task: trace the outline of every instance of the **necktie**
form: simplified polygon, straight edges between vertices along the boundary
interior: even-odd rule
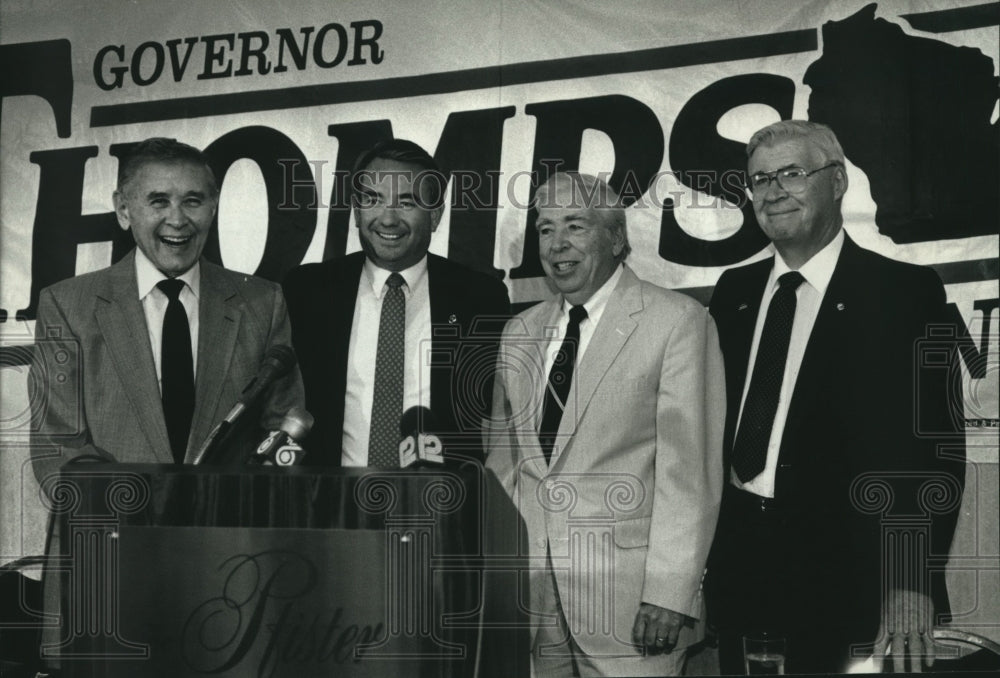
[[[544,402],[539,438],[546,462],[550,461],[553,448],[572,383],[578,345],[580,337],[580,324],[587,316],[586,308],[578,305],[571,308],[565,337],[549,373]]]
[[[405,298],[401,288],[405,281],[398,273],[392,273],[388,278],[381,308],[369,442],[369,466],[379,468],[399,468],[398,446],[400,442],[399,421],[403,407],[405,316]]]
[[[176,279],[166,279],[156,285],[169,299],[165,314],[161,342],[161,393],[164,416],[171,448],[176,463],[183,463],[186,451],[194,407],[195,393],[190,329],[184,306],[178,296],[186,283]]]
[[[782,385],[789,344],[796,306],[796,289],[804,280],[803,276],[795,270],[784,274],[779,279],[779,288],[773,297],[767,312],[749,388],[733,449],[733,467],[740,481],[745,483],[759,475],[765,466],[767,451]]]

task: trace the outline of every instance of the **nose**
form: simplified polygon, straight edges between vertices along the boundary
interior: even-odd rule
[[[393,226],[399,223],[399,216],[397,212],[397,209],[390,205],[382,205],[378,214],[377,219],[380,224],[387,226]]]
[[[563,251],[569,247],[569,244],[566,232],[561,229],[555,229],[549,239],[548,250],[556,252]]]
[[[181,203],[171,201],[165,215],[165,222],[168,226],[179,227],[183,226],[186,222],[187,218],[180,204]]]
[[[771,202],[779,200],[787,196],[787,191],[779,184],[778,177],[772,177],[763,193],[763,199],[767,202]]]

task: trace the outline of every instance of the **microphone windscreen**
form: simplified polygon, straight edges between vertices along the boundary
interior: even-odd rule
[[[276,344],[268,348],[262,359],[262,364],[270,362],[279,370],[278,374],[282,375],[286,373],[295,366],[297,359],[293,349],[286,345]]]
[[[428,432],[435,430],[434,425],[433,414],[427,407],[421,406],[415,406],[408,409],[401,415],[400,422],[400,434],[402,438],[413,434],[419,431]]]
[[[314,418],[309,412],[299,406],[295,406],[288,411],[284,417],[280,425],[280,430],[284,431],[291,438],[296,441],[303,441],[310,431],[314,423]]]

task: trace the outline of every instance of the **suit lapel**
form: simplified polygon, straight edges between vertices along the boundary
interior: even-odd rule
[[[637,325],[632,316],[643,309],[640,281],[629,268],[625,266],[620,280],[611,295],[582,359],[575,369],[570,395],[560,423],[559,437],[568,442],[560,447],[558,457],[553,464],[557,463],[573,439],[573,435],[596,390]]]
[[[337,409],[336,416],[338,420],[342,420],[343,414],[349,353],[352,329],[359,287],[365,260],[363,253],[356,253],[345,258],[342,265],[333,269],[328,290],[316,291],[320,298],[319,308],[322,309],[327,299],[332,301],[326,316],[326,332],[321,336],[332,337],[333,350],[325,353],[329,358],[327,378],[333,392],[330,399]]]
[[[748,373],[749,366],[747,362],[753,340],[753,336],[761,306],[765,286],[774,264],[773,256],[767,266],[761,266],[753,271],[746,284],[741,285],[737,295],[733,298],[730,307],[725,310],[730,316],[732,340],[736,355],[744,358],[740,361],[730,367],[737,369],[735,382],[739,387],[734,395],[741,400]],[[735,403],[738,408],[739,399]]]
[[[313,415],[324,422],[319,428],[325,431],[322,443],[327,449],[322,452],[326,465],[341,466],[341,455],[349,354],[352,329],[359,286],[366,257],[361,251],[336,260],[325,262],[322,276],[315,292],[315,300],[308,305],[315,319],[311,318],[307,326],[313,328],[314,336],[308,340],[315,375],[311,382],[321,385],[310,403]]]
[[[724,458],[727,467],[735,433],[736,422],[748,373],[748,361],[765,286],[774,264],[774,257],[735,272],[725,279],[725,284],[717,286],[711,304],[712,313],[718,327],[720,344],[725,360],[727,395],[727,413],[724,434]]]
[[[173,459],[163,415],[156,371],[143,309],[138,292],[133,251],[109,269],[108,287],[97,292],[96,320],[108,349],[111,361],[118,374],[122,388],[130,402],[134,413],[154,455],[160,463],[171,463]]]
[[[523,375],[520,379],[512,380],[515,385],[509,395],[513,413],[525,413],[528,418],[520,429],[522,433],[520,443],[525,452],[524,456],[530,459],[540,477],[549,473],[541,448],[538,434],[545,394],[539,384],[547,384],[548,376],[545,372],[545,349],[550,343],[550,330],[555,331],[559,323],[561,296],[541,302],[530,319],[525,320],[526,335],[514,335],[509,338],[509,343],[524,351],[524,357],[510,355],[511,368],[521,370]],[[522,359],[528,363],[522,365]]]
[[[435,356],[441,339],[456,341],[460,338],[460,330],[467,319],[461,317],[452,289],[452,283],[449,279],[444,268],[435,256],[428,254],[427,268],[431,326],[431,356]],[[450,413],[450,408],[434,407],[440,403],[451,403],[449,378],[452,365],[446,362],[442,364],[432,359],[430,370],[431,387],[430,391],[431,407],[439,426],[449,427],[454,426],[450,416],[443,416]],[[448,326],[452,326],[454,333],[447,331]]]
[[[217,406],[221,399],[223,385],[229,374],[241,322],[242,310],[238,304],[238,292],[213,264],[202,260],[200,276],[198,359],[195,383],[195,412],[188,444],[187,462],[191,463],[194,450],[200,445],[216,423]]]

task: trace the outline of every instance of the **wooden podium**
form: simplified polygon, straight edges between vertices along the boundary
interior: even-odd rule
[[[223,469],[204,466],[81,464],[64,467],[52,493],[59,548],[57,564],[46,576],[60,583],[61,641],[43,646],[43,655],[57,660],[66,676],[488,676],[528,676],[529,636],[524,603],[523,523],[495,477],[476,462],[430,469],[379,471],[362,469],[254,468]]]

